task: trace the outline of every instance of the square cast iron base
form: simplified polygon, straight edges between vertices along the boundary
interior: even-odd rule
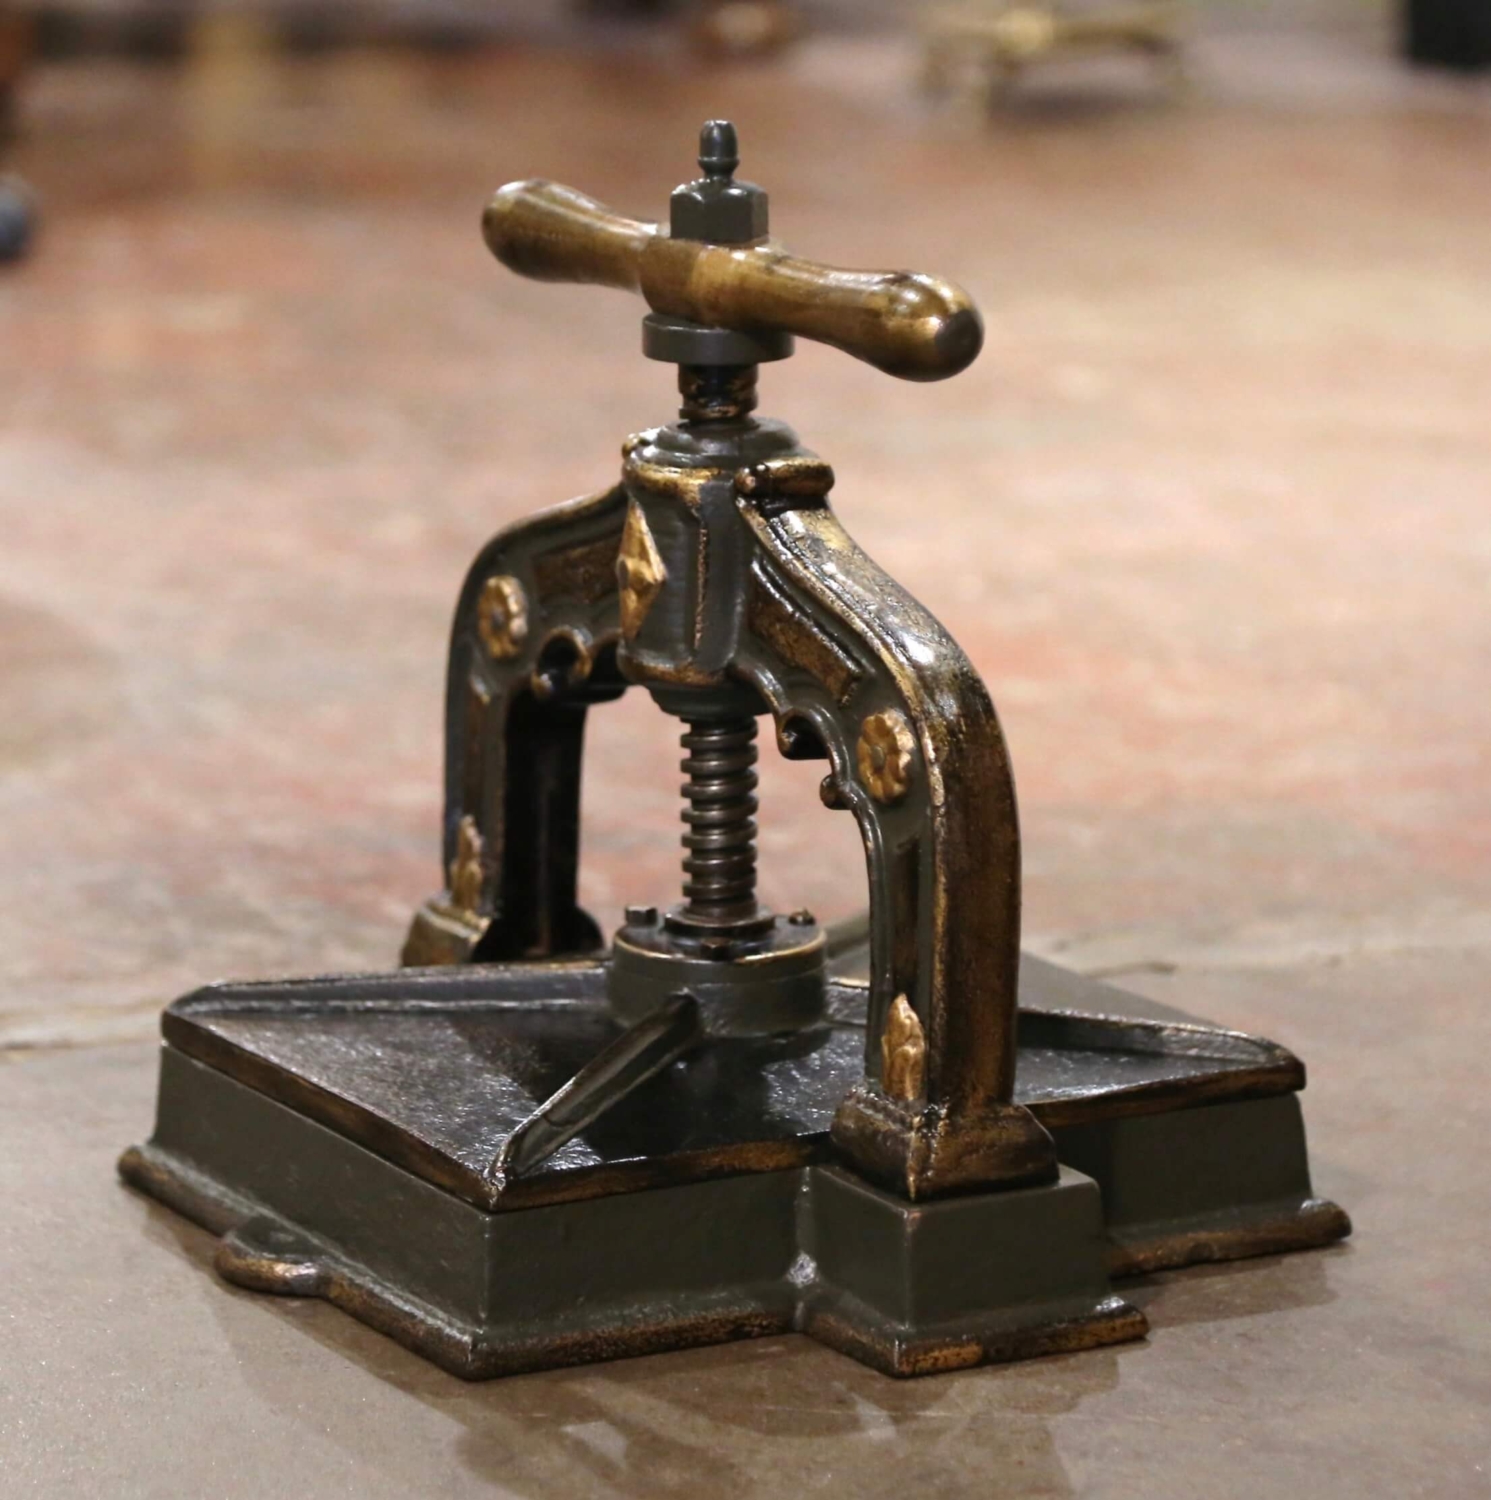
[[[564,1148],[549,1170],[505,1193],[481,1176],[507,1110],[552,1086],[533,1036],[553,1036],[560,1073],[593,1046],[602,1018],[579,1003],[547,1020],[531,998],[481,1002],[472,969],[209,990],[168,1010],[155,1135],[120,1161],[125,1179],[223,1237],[215,1261],[225,1278],[261,1291],[323,1297],[458,1375],[474,1379],[798,1329],[891,1375],[912,1375],[1140,1338],[1145,1318],[1113,1291],[1110,1276],[1327,1244],[1350,1231],[1344,1212],[1312,1194],[1297,1091],[1304,1079],[1297,1060],[1270,1043],[1144,1014],[1146,1003],[1043,965],[1029,966],[1021,988],[1053,1008],[1022,1015],[1021,1069],[1029,1105],[1053,1133],[1064,1169],[1054,1185],[911,1204],[834,1165],[826,1141],[827,1114],[857,1066],[852,994],[841,1011],[846,1044],[829,1034],[806,1055],[766,1061],[769,1095],[731,1119],[715,1061],[703,1062],[696,1101],[689,1073],[638,1092],[636,1110]],[[441,1052],[427,1086],[407,1070]],[[515,1052],[503,1039],[537,1028]]]
[[[911,1205],[830,1164],[746,1174],[498,1213],[483,1211],[169,1047],[163,1052],[160,1125],[153,1143],[127,1154],[122,1170],[130,1181],[223,1236],[215,1264],[228,1279],[256,1290],[323,1297],[464,1378],[475,1379],[798,1329],[894,1376],[906,1376],[1138,1338],[1147,1328],[1142,1314],[1111,1291],[1100,1192],[1091,1178],[1067,1168],[1053,1185]]]

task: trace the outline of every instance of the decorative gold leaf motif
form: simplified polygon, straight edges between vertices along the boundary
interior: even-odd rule
[[[882,1090],[890,1098],[905,1101],[917,1100],[923,1096],[925,1084],[925,1038],[920,1019],[910,1005],[905,994],[896,997],[889,1012],[881,1041],[882,1065]]]
[[[640,506],[633,500],[630,505],[617,564],[617,573],[620,590],[620,613],[623,636],[629,640],[635,637],[667,577],[667,572]]]
[[[479,910],[484,882],[483,854],[484,842],[475,819],[469,814],[462,818],[458,827],[457,850],[449,871],[451,903],[457,910],[474,915]]]
[[[908,792],[911,782],[915,740],[905,716],[897,710],[891,709],[871,714],[863,721],[857,747],[857,761],[860,779],[877,801],[886,804],[897,802]]]
[[[528,633],[529,624],[526,598],[520,582],[512,576],[498,575],[486,579],[478,603],[478,632],[490,655],[496,659],[506,659],[517,655]]]

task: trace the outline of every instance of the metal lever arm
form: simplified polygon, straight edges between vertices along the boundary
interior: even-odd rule
[[[828,344],[889,374],[910,380],[932,381],[958,374],[974,360],[983,344],[980,314],[966,293],[950,282],[922,273],[845,270],[792,256],[768,240],[732,246],[670,237],[655,224],[624,218],[575,190],[542,180],[508,183],[493,196],[482,217],[485,242],[504,266],[531,279],[603,285],[640,293],[655,312],[712,327],[746,330],[775,329]]]
[[[488,1170],[488,1180],[501,1181],[530,1173],[611,1108],[657,1076],[702,1040],[703,1034],[697,1001],[685,992],[659,1005],[652,1013],[623,1032],[514,1129]]]

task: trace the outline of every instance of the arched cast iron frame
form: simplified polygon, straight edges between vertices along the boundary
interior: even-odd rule
[[[729,673],[757,690],[774,719],[779,747],[789,758],[826,758],[825,802],[853,812],[866,850],[870,905],[870,972],[864,1082],[847,1096],[835,1120],[834,1139],[859,1169],[915,1198],[975,1187],[1050,1179],[1056,1167],[1049,1137],[1026,1111],[1013,1104],[1020,910],[1020,845],[1013,775],[993,702],[969,659],[936,620],[853,542],[825,501],[775,508],[731,494],[750,540],[747,583]],[[471,910],[455,910],[449,892],[421,909],[405,950],[405,963],[562,958],[598,951],[602,933],[577,902],[583,733],[587,706],[618,697],[627,685],[615,566],[630,505],[646,492],[645,468],[628,445],[627,483],[540,513],[501,532],[478,554],[462,589],[454,621],[449,665],[443,854],[448,872],[460,856],[462,823],[480,832],[481,892]],[[905,994],[926,1037],[923,1098],[892,1100],[880,1087],[881,1041],[891,1001]],[[867,719],[896,715],[912,732],[904,792],[884,801],[861,778],[858,747]],[[480,617],[493,578],[516,581],[523,617],[493,652],[493,623]],[[696,476],[696,488],[721,490],[734,477],[717,471]],[[710,562],[701,552],[699,587]]]

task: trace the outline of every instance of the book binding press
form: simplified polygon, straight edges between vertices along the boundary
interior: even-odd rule
[[[1019,953],[1020,841],[1011,769],[992,701],[971,662],[931,615],[858,549],[829,503],[834,473],[782,423],[755,416],[758,369],[813,338],[906,380],[953,377],[978,355],[982,322],[963,291],[928,274],[844,271],[793,257],[768,237],[766,193],[736,178],[736,132],[714,121],[701,132],[700,177],[672,193],[669,229],[620,217],[573,190],[537,180],[504,186],[485,209],[484,237],[500,262],[523,276],[641,292],[644,354],[679,368],[680,418],[624,442],[620,482],[505,529],[476,557],[456,604],[447,680],[443,890],[416,913],[397,971],[205,987],[165,1010],[156,1133],[120,1161],[126,1180],[220,1235],[216,1269],[241,1287],[325,1299],[468,1379],[797,1330],[893,1375],[913,1375],[1139,1338],[1147,1323],[1113,1283],[1134,1272],[1322,1245],[1350,1232],[1344,1212],[1312,1194],[1300,1110],[1301,1062],[1273,1042],[1212,1027]],[[628,908],[609,936],[577,902],[582,744],[587,711],[637,689],[682,723],[684,886],[675,904]],[[756,739],[764,721],[782,756],[823,762],[823,816],[850,815],[862,834],[868,874],[868,919],[825,931],[807,911],[771,912],[756,897]]]

